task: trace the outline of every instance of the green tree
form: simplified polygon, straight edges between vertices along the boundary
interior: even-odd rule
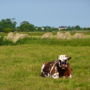
[[[77,25],[74,27],[76,30],[80,30],[81,29],[79,25]]]
[[[11,32],[15,31],[16,27],[16,21],[13,20],[15,19],[11,19],[7,18],[8,19],[2,19],[0,22],[0,31],[2,32],[6,32],[4,31],[9,32],[10,32],[13,31]]]
[[[53,31],[52,30],[50,26],[43,26],[44,30],[44,31],[49,32]]]
[[[28,21],[24,21],[22,22],[21,23],[19,27],[18,26],[19,31],[25,32],[34,31],[35,29],[34,25],[29,23]]]

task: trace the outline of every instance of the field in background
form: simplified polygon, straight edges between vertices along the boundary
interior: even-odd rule
[[[28,39],[24,39],[17,42],[16,45],[11,45],[13,44],[8,45],[0,46],[0,90],[90,90],[90,51],[90,39],[84,39],[66,40],[47,39],[41,39],[33,37],[33,38]],[[71,65],[73,69],[73,75],[72,79],[68,79],[62,78],[59,79],[45,78],[40,77],[40,71],[42,63],[48,61],[56,60],[59,54],[66,54],[71,56],[72,58],[70,62]],[[42,34],[34,34],[33,32],[32,36],[39,36]]]

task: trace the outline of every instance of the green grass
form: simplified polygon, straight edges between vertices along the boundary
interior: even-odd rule
[[[35,44],[46,45],[54,45],[67,46],[90,46],[90,39],[89,38],[85,39],[73,39],[67,40],[63,39],[65,40],[61,39],[62,40],[54,39],[43,39],[37,38],[33,37],[35,38],[27,38],[20,40],[16,43],[16,45],[21,44],[33,44],[37,45]]]
[[[33,38],[31,39],[27,39],[19,41],[16,45],[8,45],[0,46],[0,90],[90,90],[90,40],[88,39],[82,39],[68,40],[64,40],[46,39],[39,39]],[[59,54],[66,54],[71,56],[72,58],[70,62],[71,65],[73,69],[73,75],[72,79],[68,79],[62,78],[59,79],[47,78],[40,77],[40,71],[42,63],[45,62],[55,60]]]

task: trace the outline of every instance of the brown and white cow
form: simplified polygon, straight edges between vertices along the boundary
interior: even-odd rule
[[[41,68],[41,76],[46,77],[59,78],[64,76],[65,77],[70,77],[71,79],[72,75],[72,70],[68,62],[68,60],[69,60],[72,58],[65,55],[59,55],[58,60],[50,62],[44,63]]]

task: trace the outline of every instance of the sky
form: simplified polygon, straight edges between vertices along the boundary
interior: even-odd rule
[[[51,26],[55,27],[62,26],[66,26],[64,25],[69,26],[69,25],[71,26],[80,25],[82,27],[90,27],[90,0],[0,0],[0,20],[8,18],[15,18],[15,20],[18,24],[18,25],[23,21],[28,21],[36,26]]]

